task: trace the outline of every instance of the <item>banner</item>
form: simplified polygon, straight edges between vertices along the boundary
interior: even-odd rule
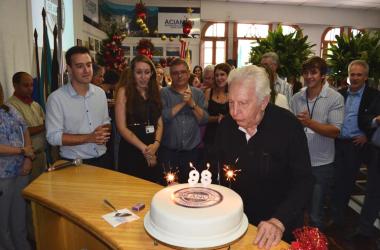
[[[181,34],[183,33],[183,29],[182,22],[186,20],[188,14],[184,13],[177,13],[159,12],[158,15],[158,33],[169,34]],[[200,35],[200,14],[194,13],[193,13],[190,18],[188,18],[193,24],[192,29],[190,33],[190,35]]]

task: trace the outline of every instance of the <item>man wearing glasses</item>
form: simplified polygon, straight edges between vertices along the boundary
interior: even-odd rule
[[[199,125],[207,123],[208,118],[208,114],[206,110],[204,94],[201,90],[189,86],[189,80],[190,74],[189,67],[183,59],[175,59],[170,66],[170,73],[172,80],[172,86],[164,87],[161,91],[161,97],[163,105],[162,115],[164,123],[164,129],[159,156],[161,162],[164,168],[178,168],[179,174],[179,182],[186,182],[188,178],[189,168],[189,162],[192,162],[196,167],[201,161],[200,150],[198,146],[201,142],[201,135]]]

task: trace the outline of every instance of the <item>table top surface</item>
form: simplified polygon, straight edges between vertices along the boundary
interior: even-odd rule
[[[86,165],[81,165],[77,167],[70,167],[63,169],[44,173],[24,189],[23,193],[26,198],[36,202],[51,209],[92,233],[112,248],[117,249],[173,249],[162,244],[154,245],[154,241],[146,232],[144,228],[144,216],[150,208],[150,203],[152,198],[155,193],[163,188],[162,186],[131,176],[114,171]],[[118,209],[128,208],[130,211],[132,206],[137,203],[144,203],[146,208],[136,214],[141,218],[129,223],[125,223],[114,228],[103,219],[102,216],[113,211],[103,203],[104,198],[108,200]],[[249,225],[247,232],[243,237],[232,245],[232,249],[260,249],[252,243],[256,233],[256,227]],[[288,243],[283,242],[271,249],[278,250],[287,250],[289,247]]]

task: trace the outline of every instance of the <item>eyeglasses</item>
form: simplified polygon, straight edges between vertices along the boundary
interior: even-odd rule
[[[186,70],[181,70],[183,71],[173,71],[172,70],[171,75],[176,76],[185,75],[183,74],[187,74],[190,72]]]

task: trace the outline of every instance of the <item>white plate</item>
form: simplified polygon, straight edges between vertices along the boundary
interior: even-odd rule
[[[205,239],[189,239],[188,234],[185,239],[179,235],[173,237],[161,231],[151,223],[150,215],[150,211],[148,211],[144,219],[144,226],[149,235],[150,235],[157,240],[166,244],[177,247],[188,248],[210,248],[222,246],[227,245],[238,239],[243,235],[244,235],[247,230],[248,226],[248,220],[245,214],[243,214],[242,222],[239,228],[234,232],[226,236],[224,234],[223,237],[210,239],[211,238]]]

